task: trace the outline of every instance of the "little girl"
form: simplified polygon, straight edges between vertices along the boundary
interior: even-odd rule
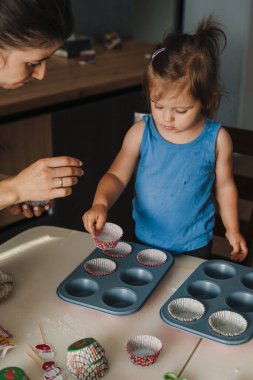
[[[226,42],[226,37],[223,31],[211,16],[200,23],[195,34],[170,34],[165,37],[162,47],[154,53],[146,71],[145,83],[152,114],[145,116],[143,120],[134,124],[127,133],[120,151],[106,174],[100,180],[91,209],[86,212],[83,217],[84,226],[91,233],[100,233],[107,218],[107,211],[116,201],[127,185],[137,166],[133,212],[136,237],[142,243],[175,253],[184,253],[206,258],[210,256],[211,251],[215,214],[213,199],[213,189],[218,203],[223,223],[226,229],[226,236],[232,248],[231,259],[235,261],[243,261],[247,254],[246,243],[239,230],[237,203],[238,198],[232,172],[232,143],[229,135],[220,123],[211,119],[218,107],[220,99],[219,80],[219,55]]]

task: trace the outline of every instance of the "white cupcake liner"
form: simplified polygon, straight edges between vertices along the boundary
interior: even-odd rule
[[[29,201],[25,202],[28,206],[33,207],[37,206],[41,207],[44,207],[51,201],[47,200],[42,200],[38,201]]]
[[[1,271],[0,272],[0,285],[2,285],[8,283],[13,284],[14,282],[14,276],[12,274]]]
[[[1,271],[0,272],[0,301],[6,299],[12,291],[14,286],[14,277],[12,274]]]
[[[199,319],[203,316],[205,312],[205,308],[203,304],[200,302],[192,298],[178,298],[169,303],[168,307],[168,311],[171,316],[176,319],[182,322],[191,322]]]
[[[130,244],[123,242],[120,241],[115,248],[111,248],[110,250],[104,250],[103,253],[107,256],[117,258],[123,258],[128,256],[132,251],[132,247]]]
[[[143,265],[148,266],[160,266],[164,264],[167,260],[167,256],[163,251],[156,249],[146,249],[139,252],[136,257],[137,262],[138,262]]]
[[[6,299],[12,291],[13,289],[13,284],[5,283],[7,284],[0,285],[0,301]]]
[[[113,248],[115,248],[117,244],[122,237],[123,235],[123,231],[121,227],[116,224],[107,222],[104,226],[103,230],[99,235],[94,238],[94,241],[97,247],[103,250],[107,250]]]
[[[138,335],[129,339],[126,343],[125,348],[132,362],[137,365],[144,366],[149,366],[155,362],[162,348],[162,342],[157,338],[153,336],[147,335]]]
[[[246,330],[248,325],[247,321],[241,314],[227,310],[222,310],[214,313],[210,316],[208,322],[211,327],[217,334],[229,337],[232,337],[240,335]]]
[[[116,268],[116,263],[113,261],[109,259],[101,258],[95,258],[97,259],[92,259],[88,261],[84,264],[84,269],[89,273],[95,276],[103,276],[110,275]]]

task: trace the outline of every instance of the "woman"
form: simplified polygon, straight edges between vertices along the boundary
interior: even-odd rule
[[[73,21],[70,0],[0,0],[0,87],[7,89],[14,89],[22,87],[28,82],[34,79],[43,80],[46,70],[46,62],[71,34],[73,26]],[[7,206],[14,215],[22,211],[26,217],[39,216],[43,210],[37,206],[32,209],[24,202],[29,201],[47,200],[70,195],[72,186],[76,184],[79,177],[83,175],[82,164],[78,159],[67,157],[53,157],[39,160],[15,176],[4,179],[0,182],[0,210]]]

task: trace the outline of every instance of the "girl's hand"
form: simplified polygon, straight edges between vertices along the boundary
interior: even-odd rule
[[[241,262],[245,259],[248,253],[248,251],[245,239],[243,237],[238,231],[237,233],[231,232],[226,232],[226,237],[228,240],[233,249],[230,256],[231,258],[231,260]]]
[[[100,204],[96,204],[98,205],[95,205],[84,214],[82,218],[85,229],[94,237],[100,234],[103,229],[105,223],[107,219],[107,210],[105,206]]]

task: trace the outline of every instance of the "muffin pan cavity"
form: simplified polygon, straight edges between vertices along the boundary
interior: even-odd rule
[[[221,263],[217,261],[213,262],[208,264],[204,271],[208,277],[219,280],[225,280],[235,276],[236,272],[236,270],[233,266],[233,265],[226,263]]]
[[[57,295],[65,301],[104,312],[117,315],[128,315],[133,313],[140,309],[162,279],[171,267],[174,261],[173,256],[166,251],[154,250],[147,246],[135,243],[124,242],[118,250],[115,249],[110,251],[110,257],[106,257],[104,253],[101,249],[97,248],[66,277],[57,288]],[[142,255],[137,254],[145,251],[144,260]],[[143,261],[139,262],[139,255]],[[154,254],[152,259],[151,252]]]
[[[185,281],[171,297],[165,302],[160,311],[160,315],[164,322],[174,327],[224,344],[235,345],[244,343],[251,339],[253,335],[253,269],[234,263],[230,263],[220,260],[215,260],[202,263]],[[187,308],[187,313],[194,313],[194,310],[188,310],[193,304],[193,300],[200,302],[203,306],[205,311],[201,315],[199,319],[191,320],[177,318],[171,310],[174,305],[179,305],[182,299],[188,299]]]

